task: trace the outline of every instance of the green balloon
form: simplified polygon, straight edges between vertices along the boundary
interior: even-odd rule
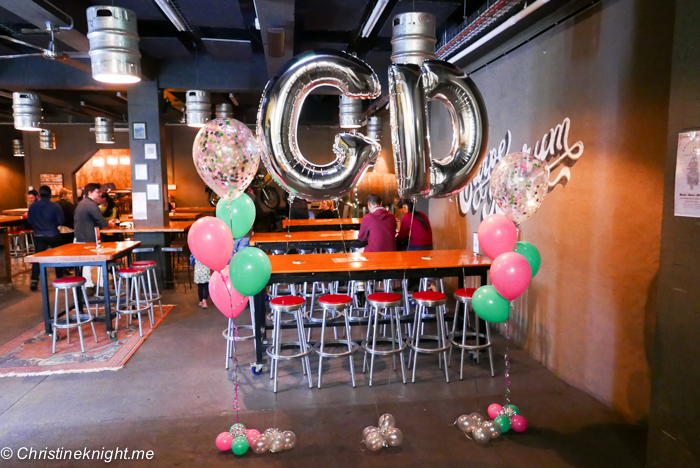
[[[242,296],[252,296],[263,290],[270,278],[271,272],[271,265],[268,256],[261,250],[254,247],[247,247],[237,252],[231,261],[229,267],[230,278],[233,286]]]
[[[509,418],[503,415],[499,415],[494,421],[494,422],[498,423],[501,428],[502,432],[503,433],[507,432],[510,429],[511,425]]]
[[[247,438],[242,436],[240,436],[233,439],[232,444],[232,452],[236,455],[243,455],[247,452],[249,448],[249,444]]]
[[[538,250],[535,246],[530,243],[521,241],[516,243],[516,247],[515,252],[519,253],[525,257],[531,267],[532,277],[536,275],[540,268],[541,262],[541,258],[540,254]]]
[[[505,408],[509,408],[516,414],[514,415],[519,415],[519,409],[517,406],[510,404],[512,405],[506,405]]]
[[[475,312],[479,317],[488,322],[497,323],[503,322],[507,320],[510,312],[510,306],[509,302],[498,294],[493,286],[482,286],[475,291],[472,300],[472,306]]]
[[[248,195],[244,193],[233,201],[229,201],[222,198],[217,204],[216,209],[216,217],[224,222],[230,229],[234,238],[242,238],[249,232],[255,220],[256,212],[255,205],[252,199]]]

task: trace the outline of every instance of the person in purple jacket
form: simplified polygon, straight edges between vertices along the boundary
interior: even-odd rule
[[[396,251],[396,218],[383,207],[381,199],[377,194],[369,194],[367,201],[368,207],[370,212],[363,217],[358,238],[359,241],[366,243],[365,252],[373,252]]]

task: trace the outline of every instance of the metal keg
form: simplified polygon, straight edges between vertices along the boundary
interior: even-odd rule
[[[39,136],[40,144],[40,148],[44,150],[56,150],[56,144],[55,135],[53,131],[46,129],[41,129]]]
[[[114,123],[112,118],[106,117],[95,117],[95,135],[96,143],[101,144],[114,144]]]
[[[188,90],[186,93],[186,117],[187,125],[193,127],[203,127],[211,118],[211,108],[210,95],[208,91],[196,90]]]
[[[367,135],[368,137],[377,141],[381,141],[382,135],[382,121],[381,117],[373,116],[369,117],[367,127]]]
[[[435,19],[433,14],[422,12],[410,12],[397,15],[393,18],[392,41],[392,52],[391,59],[392,63],[409,63],[420,65],[427,59],[435,59],[436,30]]]
[[[98,81],[108,83],[135,83],[141,81],[141,73],[139,45],[139,39],[137,29],[137,18],[133,11],[123,8],[112,6],[93,6],[87,9],[88,32],[87,36],[90,44],[90,49],[89,53],[91,61],[93,78]]]
[[[28,131],[37,131],[41,130],[40,125],[41,125],[42,115],[41,101],[38,95],[28,92],[13,92],[13,109],[14,125],[17,130]]]
[[[14,139],[13,141],[12,139],[13,151],[13,155],[16,157],[23,157],[25,156],[23,146],[23,141],[19,139]]]
[[[362,119],[362,100],[348,97],[344,95],[340,95],[340,128],[361,128]]]
[[[222,103],[215,106],[215,114],[216,118],[233,118],[233,108],[232,104],[228,103]]]

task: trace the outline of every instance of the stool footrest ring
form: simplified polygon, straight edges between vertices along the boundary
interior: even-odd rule
[[[379,349],[372,350],[370,344],[365,340],[361,341],[361,346],[365,352],[376,355],[385,356],[399,353],[405,350],[408,344],[406,341],[402,340],[400,342],[387,337],[376,337],[376,343],[383,343],[394,344],[398,345],[398,349],[388,350],[377,350]]]
[[[222,331],[222,336],[229,341],[234,341],[238,342],[251,340],[251,339],[255,338],[255,334],[253,333],[249,335],[237,336],[239,337],[233,336],[229,336],[227,328]],[[255,328],[251,325],[240,325],[237,329],[248,329],[252,330]]]
[[[419,347],[413,344],[413,338],[408,338],[408,346],[413,350],[419,353],[427,353],[425,354],[438,353],[443,352],[448,350],[452,346],[449,344],[443,347],[431,348],[425,348]],[[421,335],[420,337],[421,341],[425,340],[430,341],[435,341],[439,342],[440,340],[437,335]]]
[[[461,337],[461,333],[459,334],[450,334],[449,339],[453,346],[461,349],[470,350],[476,350],[487,349],[492,347],[492,343],[488,343],[480,345],[463,344],[460,342],[456,341],[456,335]],[[476,332],[468,332],[466,336],[474,338],[476,337]],[[477,335],[485,340],[488,338],[483,334]]]
[[[322,342],[318,342],[313,345],[313,351],[320,356],[326,358],[332,358],[345,357],[355,353],[359,349],[359,345],[355,342],[350,341],[350,345],[351,349],[343,351],[335,352],[320,351],[321,343]],[[328,346],[331,347],[337,347],[341,346],[345,347],[349,346],[347,340],[328,340],[324,341],[324,347]]]
[[[56,323],[52,323],[52,326],[56,328],[61,329],[77,328],[90,323],[94,321],[95,317],[90,317],[86,314],[80,314],[80,318],[81,322],[79,324],[73,316],[69,318],[69,322],[67,325],[64,321]]]
[[[272,359],[279,360],[287,360],[300,359],[312,353],[314,349],[306,343],[306,350],[295,354],[285,355],[276,355],[275,350],[273,346],[269,346],[266,350],[266,354]],[[280,343],[280,350],[284,349],[297,348],[297,350],[300,346],[299,341],[291,342]]]

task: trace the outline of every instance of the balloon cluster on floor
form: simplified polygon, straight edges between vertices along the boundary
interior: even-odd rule
[[[493,420],[486,419],[479,413],[473,413],[466,415],[459,416],[455,422],[457,426],[467,437],[471,438],[480,444],[485,444],[492,439],[497,438],[511,429],[517,432],[524,432],[527,427],[527,422],[525,418],[519,415],[519,409],[513,405],[502,406],[495,403],[488,407],[488,414]]]
[[[297,440],[296,435],[291,431],[286,431],[282,432],[274,428],[269,428],[262,433],[255,429],[247,429],[242,423],[235,423],[228,432],[223,432],[218,435],[215,442],[217,448],[221,451],[231,451],[236,455],[240,456],[245,454],[249,449],[258,455],[269,451],[275,453],[294,448]]]
[[[395,419],[392,415],[387,413],[382,415],[379,419],[378,427],[370,426],[366,427],[363,431],[362,437],[362,441],[370,452],[377,451],[384,447],[396,446],[400,446],[403,441],[403,432],[395,426]]]

